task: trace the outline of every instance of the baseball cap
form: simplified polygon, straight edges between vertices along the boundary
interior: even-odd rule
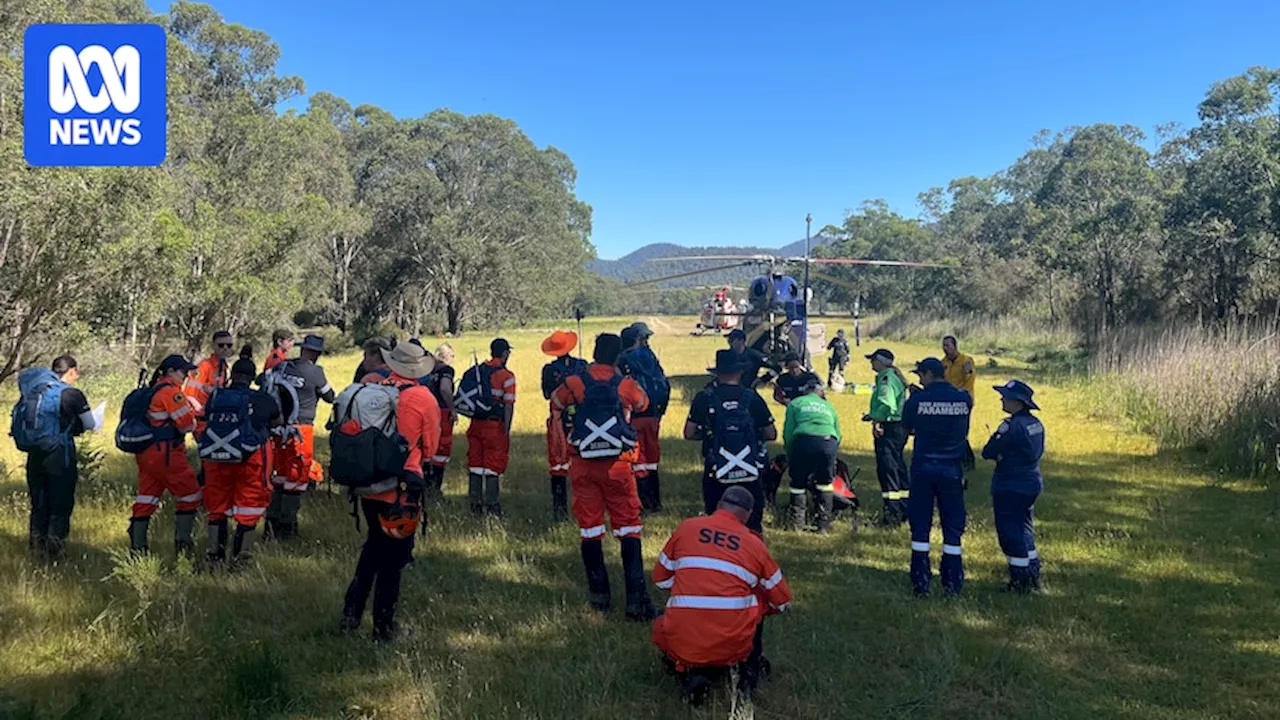
[[[737,340],[746,340],[746,334],[743,330],[739,329],[734,329],[729,333],[727,337],[730,342]]]
[[[938,377],[942,377],[945,373],[945,367],[939,359],[932,357],[928,357],[917,362],[916,366],[911,372],[918,374],[922,374],[926,372],[930,373]]]
[[[755,505],[755,499],[749,490],[739,486],[734,486],[727,489],[721,497],[721,503],[735,506],[749,512],[753,510]]]
[[[491,357],[498,357],[512,350],[511,344],[504,338],[497,338],[491,342],[490,347]]]
[[[895,358],[894,354],[889,350],[885,348],[879,348],[864,357],[869,360],[875,359],[878,357],[891,365],[894,362]]]

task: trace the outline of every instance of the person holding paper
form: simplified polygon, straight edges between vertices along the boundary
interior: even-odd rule
[[[75,358],[66,355],[55,358],[49,370],[35,368],[22,372],[19,383],[22,394],[15,413],[12,433],[20,449],[27,453],[26,467],[30,502],[29,529],[29,547],[37,559],[53,563],[62,557],[69,534],[78,477],[77,454],[74,437],[102,427],[105,402],[91,412],[85,394],[73,386],[81,376]]]

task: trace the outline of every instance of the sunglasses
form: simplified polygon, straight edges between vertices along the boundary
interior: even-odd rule
[[[233,343],[218,343],[215,347],[222,348],[229,348],[233,347]]]

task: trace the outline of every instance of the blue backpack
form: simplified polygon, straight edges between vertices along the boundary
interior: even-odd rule
[[[748,392],[740,386],[725,386],[714,387],[710,413],[711,442],[707,444],[707,462],[716,481],[726,484],[753,482],[760,478],[767,447],[759,438],[758,430],[750,413]]]
[[[627,420],[619,394],[619,386],[624,377],[615,374],[609,381],[598,381],[585,372],[578,375],[584,385],[583,400],[572,409],[572,428],[568,438],[570,445],[577,449],[579,457],[586,459],[600,459],[615,458],[635,447],[637,440],[635,430]]]
[[[265,421],[260,428],[253,423],[251,408],[252,389],[228,387],[215,390],[205,409],[206,428],[199,438],[199,457],[205,461],[223,463],[243,463],[262,448],[270,437]]]
[[[19,450],[25,452],[37,450],[48,453],[68,446],[71,441],[69,432],[61,428],[61,393],[70,387],[48,368],[32,368],[21,372],[18,383],[21,397],[12,410],[12,420],[11,433]]]
[[[473,367],[465,372],[458,384],[454,399],[455,409],[460,415],[476,420],[501,419],[503,410],[500,403],[495,402],[492,390],[492,376],[495,368],[486,363],[476,363]]]
[[[124,453],[138,454],[143,452],[159,442],[170,442],[176,439],[178,435],[171,422],[159,427],[152,425],[148,417],[149,407],[155,393],[162,386],[154,385],[133,390],[126,397],[122,405],[120,421],[115,434],[115,446]]]
[[[669,403],[671,394],[670,383],[652,350],[641,347],[627,351],[624,356],[630,375],[644,390],[649,400],[649,408],[645,413],[660,416],[664,414]]]

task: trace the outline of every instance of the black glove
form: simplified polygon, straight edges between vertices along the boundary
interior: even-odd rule
[[[402,472],[401,481],[405,487],[405,493],[410,502],[419,505],[426,490],[426,484],[424,478],[419,474],[407,469]]]

